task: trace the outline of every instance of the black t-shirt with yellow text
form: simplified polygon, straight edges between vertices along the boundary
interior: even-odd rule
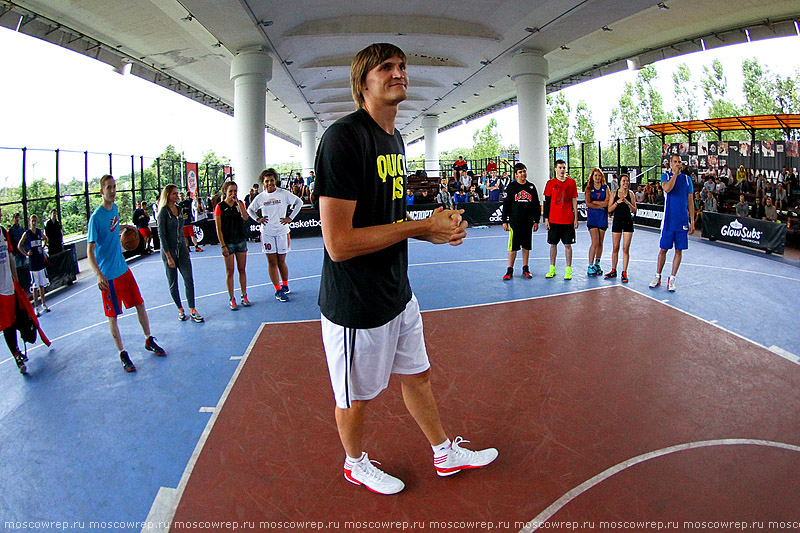
[[[392,136],[382,130],[366,111],[359,110],[337,121],[329,127],[323,136],[317,152],[315,164],[315,193],[321,196],[357,201],[352,223],[354,228],[404,222],[406,218],[406,167],[403,140],[397,129]],[[411,298],[411,290],[407,275],[408,261],[407,241],[403,240],[382,250],[340,262],[333,262],[325,249],[318,303],[324,316],[333,323],[346,327],[362,329],[378,327],[385,324],[401,313]]]

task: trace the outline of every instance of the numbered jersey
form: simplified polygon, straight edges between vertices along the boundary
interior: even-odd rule
[[[404,147],[400,132],[388,134],[362,109],[339,120],[328,128],[321,141],[315,163],[315,192],[318,196],[356,201],[352,223],[355,228],[395,223],[406,223],[406,169]],[[407,274],[408,259],[407,242],[403,240],[380,251],[339,262],[333,262],[325,249],[319,300],[322,314],[332,322],[342,326],[356,328],[371,328],[383,325],[402,312],[412,296]]]

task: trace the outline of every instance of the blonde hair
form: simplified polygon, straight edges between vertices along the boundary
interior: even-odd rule
[[[164,187],[161,193],[159,198],[158,207],[159,212],[163,207],[167,205],[168,201],[168,198],[172,191],[176,190],[177,186],[173,184],[169,184]]]
[[[362,50],[355,56],[351,64],[350,82],[353,98],[356,104],[357,109],[363,108],[365,103],[363,93],[367,73],[387,59],[398,57],[404,62],[406,62],[406,55],[400,48],[395,45],[388,43],[374,43]]]

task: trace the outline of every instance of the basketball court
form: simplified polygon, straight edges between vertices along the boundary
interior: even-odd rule
[[[504,283],[506,234],[498,227],[471,230],[460,248],[411,241],[409,277],[422,308],[435,392],[448,436],[470,439],[469,448],[496,447],[501,455],[490,466],[442,479],[435,474],[429,445],[405,409],[397,382],[370,404],[365,439],[370,456],[407,484],[398,496],[379,496],[342,478],[343,455],[333,416],[333,400],[322,348],[316,300],[322,252],[320,239],[294,240],[288,259],[293,295],[286,305],[273,300],[263,258],[252,244],[247,266],[252,308],[228,311],[219,247],[192,254],[199,311],[207,318],[205,324],[178,323],[158,256],[131,263],[150,314],[153,332],[169,354],[162,360],[144,352],[135,313],[127,312],[119,325],[138,373],[126,376],[118,362],[91,276],[53,298],[53,310],[42,322],[54,346],[29,350],[29,376],[21,377],[11,361],[0,359],[0,375],[5,393],[0,403],[0,519],[13,523],[70,520],[72,530],[161,531],[255,529],[381,531],[430,529],[480,531],[695,529],[732,530],[736,522],[761,531],[784,531],[799,526],[800,429],[795,418],[800,409],[800,339],[796,334],[800,277],[796,259],[767,256],[694,239],[684,257],[675,293],[647,287],[655,268],[658,233],[636,228],[628,284],[585,276],[588,235],[581,225],[575,250],[575,279],[563,281],[563,248],[559,248],[558,277],[546,281],[547,249],[543,232],[534,234],[530,281],[518,276]],[[603,257],[603,269],[610,269],[610,236]]]

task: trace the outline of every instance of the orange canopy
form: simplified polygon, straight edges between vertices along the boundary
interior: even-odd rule
[[[744,130],[780,129],[786,131],[793,129],[800,128],[800,114],[774,114],[772,115],[763,115],[728,117],[702,120],[696,120],[662,123],[664,124],[653,124],[639,127],[659,135],[682,134],[689,134],[697,132],[712,132],[719,133],[723,131]]]

